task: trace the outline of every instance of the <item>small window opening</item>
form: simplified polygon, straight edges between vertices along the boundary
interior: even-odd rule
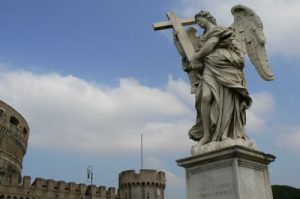
[[[4,116],[4,110],[0,108],[0,117]]]
[[[17,126],[19,125],[19,122],[17,118],[13,116],[11,116],[10,119],[10,123]]]
[[[27,136],[27,129],[25,128],[23,128],[23,135],[26,136]]]

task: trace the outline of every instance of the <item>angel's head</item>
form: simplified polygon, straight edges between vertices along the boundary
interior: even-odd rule
[[[205,28],[207,24],[207,22],[214,24],[212,25],[217,25],[216,19],[208,12],[206,11],[201,11],[195,15],[195,20],[199,26],[202,26],[200,27]]]

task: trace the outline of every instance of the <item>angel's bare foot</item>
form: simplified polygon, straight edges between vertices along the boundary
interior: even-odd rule
[[[222,135],[221,137],[221,141],[223,141],[229,139],[229,137],[225,135]]]
[[[199,144],[202,145],[203,145],[209,142],[210,142],[210,137],[208,136],[204,136],[200,139]]]

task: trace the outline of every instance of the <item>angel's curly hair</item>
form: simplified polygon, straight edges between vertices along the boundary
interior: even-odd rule
[[[196,21],[198,17],[202,17],[206,19],[210,22],[215,25],[217,25],[217,23],[215,17],[208,12],[206,11],[201,11],[195,15],[195,19]]]

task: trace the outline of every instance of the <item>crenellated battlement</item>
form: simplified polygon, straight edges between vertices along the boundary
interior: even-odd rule
[[[134,170],[130,170],[124,171],[119,174],[119,195],[120,199],[131,199],[146,198],[150,198],[163,199],[164,197],[164,192],[166,181],[166,179],[165,172],[153,170],[143,169],[139,172],[141,173],[136,173]]]
[[[140,169],[140,173],[136,173],[134,170],[130,170],[124,171],[119,174],[119,186],[126,186],[131,185],[129,186],[143,184],[150,185],[154,185],[161,186],[165,187],[166,179],[165,172],[153,170],[146,169],[142,169],[141,171]]]
[[[107,188],[104,186],[89,185],[81,183],[79,184],[72,182],[58,181],[51,179],[36,178],[32,183],[30,176],[24,176],[21,183],[17,183],[17,181],[12,179],[9,183],[4,184],[0,184],[0,193],[5,193],[12,196],[15,195],[23,195],[24,191],[29,197],[41,197],[46,194],[50,198],[65,198],[69,196],[71,198],[78,198],[80,199],[85,198],[89,198],[102,199],[115,199],[119,197],[117,197],[116,188],[112,187]],[[6,190],[2,192],[1,189]]]

